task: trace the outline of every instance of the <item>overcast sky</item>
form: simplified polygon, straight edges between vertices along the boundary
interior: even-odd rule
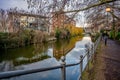
[[[27,8],[27,3],[23,0],[0,0],[0,8],[5,9],[13,8],[18,7],[20,8],[18,9],[22,9],[26,10]]]
[[[26,1],[22,0],[0,0],[0,9],[6,9],[4,10],[17,7],[18,8],[24,10],[28,10],[28,6]],[[76,25],[79,26],[83,26],[83,19],[82,17],[80,21],[77,21]],[[80,15],[81,15],[81,14],[80,13]]]

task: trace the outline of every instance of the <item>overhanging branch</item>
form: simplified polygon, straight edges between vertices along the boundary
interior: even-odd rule
[[[120,20],[119,16],[118,18],[115,14],[112,13],[114,12],[110,12],[111,15],[115,18],[119,20]]]
[[[108,0],[103,2],[102,2],[94,4],[95,5],[91,5],[82,9],[74,10],[68,11],[64,11],[64,13],[69,13],[74,12],[78,12],[90,9],[91,8],[102,5],[108,3],[114,2],[115,1],[119,1],[117,0]]]

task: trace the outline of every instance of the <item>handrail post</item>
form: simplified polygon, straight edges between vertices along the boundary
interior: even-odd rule
[[[66,66],[65,57],[63,55],[61,59],[62,63],[62,80],[66,80],[66,69],[65,64]]]
[[[94,44],[92,44],[92,56],[94,53]]]
[[[88,47],[87,52],[87,61],[89,61],[90,57],[90,49]]]
[[[81,55],[80,58],[80,74],[81,72],[80,80],[82,80],[82,76],[83,64],[83,55]]]
[[[91,54],[90,54],[92,62],[93,62],[94,56],[94,44],[92,44],[91,50]]]
[[[88,71],[89,69],[89,65],[90,53],[90,49],[88,47],[87,52],[87,61]]]

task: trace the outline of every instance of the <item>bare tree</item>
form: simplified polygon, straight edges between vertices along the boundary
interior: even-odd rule
[[[79,0],[27,0],[28,3],[28,6],[29,8],[34,8],[37,9],[39,11],[39,14],[44,15],[44,16],[51,16],[51,11],[52,13],[55,12],[56,14],[59,15],[59,14],[65,14],[65,13],[69,13],[67,15],[70,15],[71,16],[71,15],[74,15],[74,17],[72,16],[73,19],[75,17],[75,15],[77,15],[80,11],[85,11],[85,10],[87,11],[88,10],[89,12],[91,13],[89,14],[90,15],[90,14],[93,14],[94,11],[93,10],[97,10],[98,8],[105,9],[105,4],[110,3],[115,1],[118,1],[118,0],[82,0],[82,1],[79,1]],[[101,13],[100,11],[96,11],[97,14],[100,12]],[[93,12],[90,12],[90,10],[93,11]],[[104,11],[101,10],[104,13]],[[102,16],[102,14],[99,15]],[[86,15],[88,15],[87,13]],[[39,6],[39,9],[38,6]],[[97,8],[97,7],[99,7]],[[92,10],[91,9],[92,8]],[[97,12],[98,12],[98,13]],[[95,14],[95,13],[94,13]],[[52,16],[53,17],[53,16]],[[92,16],[91,16],[92,17]],[[95,16],[94,17],[95,17]],[[97,16],[98,17],[98,16]],[[101,22],[101,21],[100,22]]]
[[[47,21],[48,25],[51,24],[51,19],[54,19],[52,18],[62,14],[69,16],[69,17],[65,22],[69,20],[76,19],[78,20],[79,12],[84,11],[85,16],[86,20],[86,22],[91,24],[92,25],[97,26],[102,23],[105,22],[106,19],[101,19],[104,18],[105,18],[106,14],[105,16],[105,12],[106,4],[112,5],[109,3],[115,2],[115,6],[111,7],[114,9],[114,13],[110,12],[116,19],[119,19],[119,15],[118,17],[119,13],[120,15],[119,11],[120,9],[118,5],[119,5],[120,1],[118,0],[80,0],[82,1],[76,0],[23,0],[26,1],[28,5],[28,9],[32,10],[31,11],[31,14],[34,14],[44,16],[44,17],[46,21],[46,17],[48,18]],[[17,11],[20,12],[24,13],[28,13],[29,12],[17,10],[17,8],[14,9],[10,11],[13,11],[17,13]],[[1,13],[1,18],[5,17],[4,16],[2,10]],[[55,16],[50,14],[55,13],[57,15]],[[3,25],[4,25],[3,21],[2,24]],[[95,21],[98,20],[97,22]],[[46,25],[46,22],[45,23]]]
[[[7,18],[7,12],[5,10],[1,9],[0,12],[0,30],[1,28],[0,32],[1,31],[7,32],[7,28],[6,24]]]

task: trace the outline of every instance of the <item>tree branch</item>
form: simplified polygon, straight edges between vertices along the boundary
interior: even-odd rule
[[[74,10],[68,11],[64,11],[64,13],[69,13],[74,12],[78,12],[90,9],[91,8],[102,5],[108,3],[114,2],[115,1],[119,1],[117,0],[109,0],[105,1],[102,2],[98,3],[97,3],[93,5],[91,5],[82,9]]]
[[[120,20],[120,18],[115,15],[115,14],[112,13],[114,12],[110,12],[111,15],[117,19]]]

